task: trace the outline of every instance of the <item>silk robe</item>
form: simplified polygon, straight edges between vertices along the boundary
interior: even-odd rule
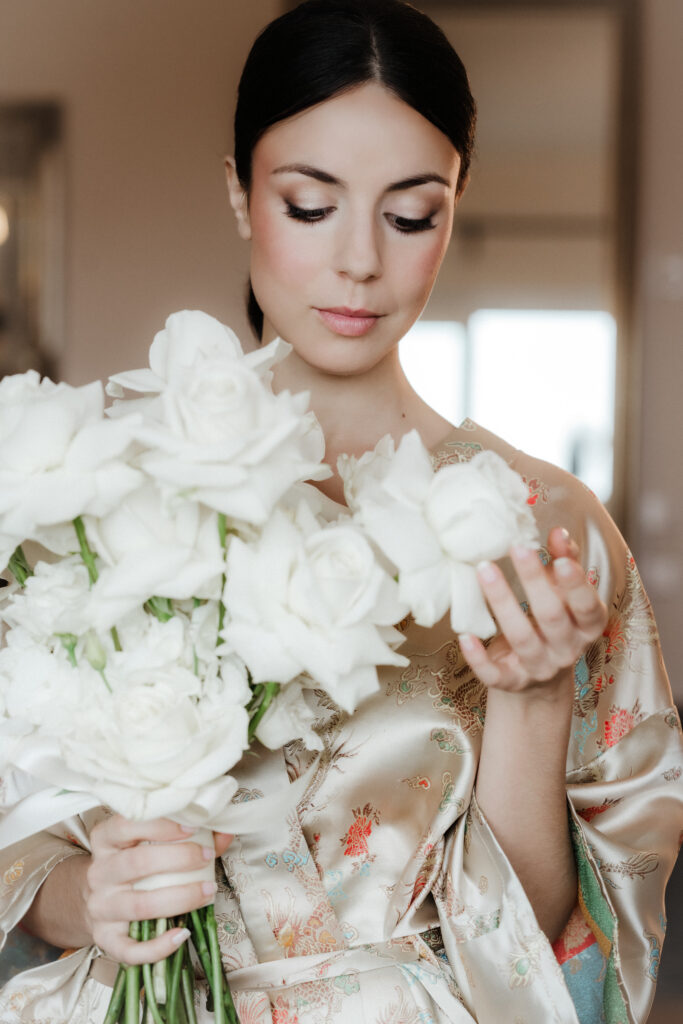
[[[223,957],[241,1024],[600,1024],[644,1023],[653,997],[665,927],[664,892],[683,830],[683,757],[680,724],[666,677],[651,609],[630,553],[604,508],[580,482],[564,471],[519,452],[468,420],[432,451],[435,466],[468,459],[483,448],[497,450],[524,479],[543,541],[554,525],[565,525],[580,544],[580,559],[609,610],[608,627],[575,666],[574,716],[567,758],[567,806],[579,880],[576,910],[554,948],[541,931],[523,888],[475,800],[474,785],[486,713],[486,692],[466,663],[446,620],[427,630],[408,620],[401,624],[409,667],[380,669],[380,689],[349,718],[320,691],[308,691],[325,750],[318,756],[294,742],[281,751],[245,757],[237,772],[240,802],[282,790],[309,769],[311,778],[300,802],[262,832],[236,837],[219,865],[216,909]],[[55,963],[18,974],[0,993],[1,1024],[96,1024],[104,1018],[116,967],[95,947],[70,952]],[[64,858],[88,850],[88,832],[104,811],[94,811],[0,852],[0,938],[19,922],[49,871]],[[197,1009],[200,1022],[208,1022],[200,982]]]

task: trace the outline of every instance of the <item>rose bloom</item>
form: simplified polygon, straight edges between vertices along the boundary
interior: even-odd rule
[[[104,515],[141,481],[140,473],[127,464],[124,457],[132,439],[131,429],[136,419],[126,418],[116,423],[103,418],[104,394],[99,381],[80,387],[54,383],[46,378],[42,380],[34,370],[24,374],[7,377],[0,381],[0,559],[4,567],[17,544],[30,538],[50,546],[53,533],[48,528],[69,521],[82,514]],[[64,553],[64,534],[57,532],[59,553]],[[69,534],[75,543],[72,529]]]
[[[477,581],[476,567],[480,561],[502,558],[513,544],[537,545],[537,532],[533,514],[526,501],[528,492],[521,478],[494,452],[482,452],[467,463],[445,466],[434,473],[429,455],[415,430],[405,435],[395,453],[391,439],[383,438],[374,451],[357,460],[349,456],[339,459],[339,470],[344,480],[346,498],[358,521],[399,573],[399,595],[405,600],[419,625],[430,627],[450,609],[452,629],[459,633],[470,632],[485,639],[497,630]]]
[[[202,503],[237,520],[261,524],[279,499],[296,481],[329,477],[330,469],[322,464],[325,443],[315,417],[307,411],[309,395],[284,392],[274,395],[270,386],[270,367],[289,353],[289,346],[280,340],[245,356],[234,333],[206,313],[185,311],[169,316],[165,330],[157,334],[150,349],[150,369],[118,374],[111,378],[116,394],[123,387],[148,394],[148,398],[118,403],[111,412],[116,418],[127,410],[139,408],[145,421],[136,434],[145,448],[138,463],[171,494]]]
[[[311,677],[311,685],[325,689],[339,706],[351,713],[362,698],[377,690],[377,664],[406,665],[407,661],[392,649],[403,637],[391,626],[402,618],[405,608],[398,599],[396,584],[380,566],[363,534],[349,521],[321,527],[306,503],[300,504],[295,519],[276,510],[256,542],[248,544],[235,537],[229,547],[227,563],[227,581],[224,596],[228,619],[222,635],[248,665],[255,683],[269,681],[287,683],[303,673]]]

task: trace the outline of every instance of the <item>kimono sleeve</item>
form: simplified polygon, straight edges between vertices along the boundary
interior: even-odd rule
[[[0,850],[0,950],[4,945],[8,934],[22,919],[28,910],[38,890],[54,867],[66,858],[86,854],[89,847],[82,819],[70,819],[51,830],[37,833],[26,839]]]
[[[653,615],[631,554],[603,506],[574,477],[534,460],[513,467],[532,479],[537,492],[546,496],[536,512],[542,537],[555,525],[566,526],[581,546],[580,560],[610,611],[606,630],[575,666],[574,714],[567,758],[568,811],[579,881],[578,902],[606,961],[601,1019],[608,1024],[639,1024],[647,1019],[654,992],[665,926],[664,891],[675,862],[683,826],[683,749],[680,724],[663,664]],[[579,1016],[549,942],[541,931],[523,888],[473,797],[468,813],[455,826],[446,851],[444,898],[438,901],[445,946],[457,978],[479,1024],[499,1022],[502,1005],[509,1020],[521,1019],[527,1024],[577,1024]]]

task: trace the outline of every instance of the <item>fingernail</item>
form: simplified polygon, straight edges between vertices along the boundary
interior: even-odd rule
[[[182,929],[171,937],[172,944],[175,946],[180,946],[186,939],[190,937],[190,931],[186,928]]]
[[[206,881],[202,883],[202,891],[205,896],[211,896],[215,894],[217,890],[217,885],[215,881],[211,882]]]
[[[561,533],[563,540],[568,541],[569,541],[570,537],[569,531],[565,528],[561,528]]]
[[[495,581],[497,577],[497,570],[493,563],[489,561],[482,561],[477,567],[477,571],[480,578],[483,582],[490,583]]]
[[[553,564],[556,572],[560,577],[568,578],[573,575],[574,569],[574,564],[568,557],[561,557],[563,558],[556,559]]]
[[[202,847],[202,855],[205,861],[209,861],[215,859],[216,854],[214,848],[206,847]]]
[[[519,545],[512,545],[511,552],[517,560],[527,561],[535,557],[538,558],[538,550],[535,548],[530,546],[517,544]]]
[[[474,640],[471,634],[460,634],[459,639],[460,645],[462,649],[468,651],[472,651],[475,645]]]
[[[180,830],[183,834],[187,835],[191,835],[197,832],[197,828],[195,827],[187,826],[183,825],[179,825]]]

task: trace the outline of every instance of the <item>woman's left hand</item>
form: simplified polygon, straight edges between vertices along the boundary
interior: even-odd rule
[[[478,575],[483,591],[501,630],[487,646],[471,634],[460,637],[461,649],[478,678],[489,687],[512,692],[531,690],[565,676],[562,670],[572,666],[604,629],[608,618],[607,608],[587,580],[583,569],[577,560],[578,547],[563,528],[554,528],[549,535],[548,548],[553,561],[546,567],[533,549],[513,548],[510,554],[513,564],[526,593],[530,614],[526,614],[498,566],[490,562],[479,568]]]

